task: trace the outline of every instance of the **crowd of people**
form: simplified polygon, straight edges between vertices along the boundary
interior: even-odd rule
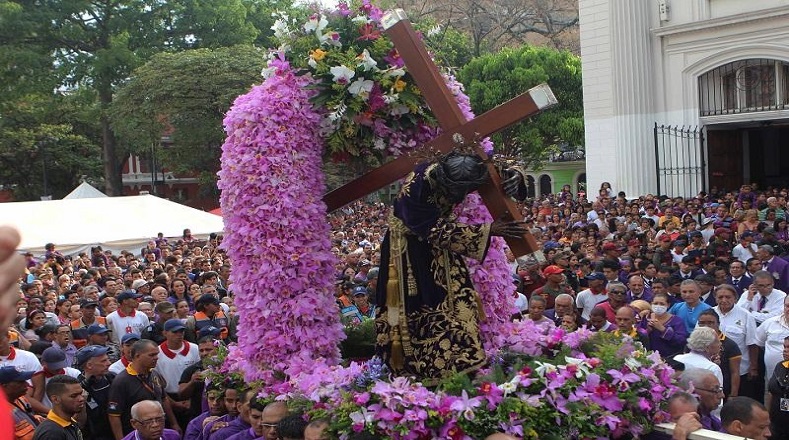
[[[785,292],[789,285],[789,237],[786,220],[788,190],[743,186],[738,192],[701,194],[692,198],[670,198],[647,195],[633,199],[604,185],[593,200],[571,194],[566,186],[560,194],[522,204],[527,225],[544,251],[547,262],[507,254],[513,277],[500,282],[515,284],[513,320],[533,320],[548,329],[557,325],[573,331],[579,327],[630,337],[657,352],[680,371],[679,385],[686,390],[668,403],[676,425],[675,439],[701,427],[754,438],[789,438],[789,302]],[[96,246],[89,253],[67,256],[49,243],[43,256],[26,254],[27,271],[20,283],[15,319],[7,331],[0,331],[0,384],[12,408],[17,439],[254,439],[320,439],[326,422],[307,423],[300,414],[292,414],[282,402],[264,404],[242,383],[205,381],[203,361],[214,356],[220,345],[235,342],[238,322],[232,295],[231,263],[220,245],[221,235],[198,241],[186,229],[182,237],[168,240],[160,234],[143,249],[114,254]],[[341,318],[349,326],[376,317],[375,295],[383,242],[391,209],[384,203],[357,202],[329,216],[333,232],[331,249],[338,257],[335,297]]]

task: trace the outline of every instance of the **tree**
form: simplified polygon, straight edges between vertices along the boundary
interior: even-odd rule
[[[582,146],[584,141],[583,114],[580,59],[568,52],[528,46],[515,49],[505,49],[496,54],[484,55],[473,60],[460,71],[458,77],[464,85],[475,112],[480,114],[543,82],[548,83],[559,101],[557,106],[529,120],[506,130],[494,138],[499,152],[511,157],[516,157],[527,165],[539,164],[550,150],[564,142],[572,146]]]
[[[248,91],[251,85],[262,80],[260,73],[265,64],[264,52],[251,46],[237,46],[228,48],[189,50],[177,53],[164,53],[156,55],[146,64],[135,70],[129,82],[120,88],[111,108],[112,126],[134,152],[145,154],[150,151],[151,145],[158,145],[163,135],[169,133],[171,138],[167,146],[159,149],[159,158],[166,167],[174,171],[183,172],[198,170],[204,172],[201,181],[209,182],[215,187],[215,173],[218,169],[221,146],[225,138],[222,123],[223,117],[236,97]]]
[[[42,196],[63,197],[84,179],[96,182],[101,178],[100,146],[96,141],[81,133],[81,131],[92,131],[90,111],[85,114],[79,97],[71,95],[28,95],[0,108],[0,181],[0,185],[12,189],[17,200],[35,200]],[[13,113],[6,107],[11,104],[15,107]]]
[[[428,2],[409,0],[390,0],[391,6],[404,8],[415,22],[427,17],[444,26],[451,27],[468,35],[471,41],[471,50],[475,57],[487,52],[509,46],[527,44],[542,45],[578,52],[580,48],[578,38],[578,9],[577,0],[439,0]]]
[[[265,1],[245,0],[226,0],[222,2],[210,2],[198,0],[52,0],[45,2],[34,0],[0,0],[0,28],[8,24],[0,33],[0,61],[14,60],[2,65],[0,78],[12,77],[16,72],[36,72],[37,63],[46,66],[43,70],[58,73],[50,93],[56,88],[74,90],[87,88],[93,91],[100,111],[98,116],[106,190],[108,195],[118,195],[122,192],[121,174],[123,165],[116,135],[111,129],[108,114],[116,88],[127,80],[132,71],[158,52],[179,50],[194,47],[214,47],[252,42],[263,33],[270,33],[270,29],[258,30],[246,17],[250,6],[270,3]]]

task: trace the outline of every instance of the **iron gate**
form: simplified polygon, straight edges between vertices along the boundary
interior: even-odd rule
[[[658,195],[681,196],[693,196],[706,189],[707,182],[706,147],[703,128],[665,125],[659,125],[655,122],[654,133],[657,185],[657,191]]]

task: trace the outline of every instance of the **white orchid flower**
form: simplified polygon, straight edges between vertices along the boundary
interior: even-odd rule
[[[378,71],[377,65],[377,61],[372,58],[368,50],[364,49],[362,53],[357,57],[358,63],[358,67],[362,67],[366,71]]]
[[[343,65],[338,66],[330,67],[330,72],[333,76],[333,82],[340,84],[347,84],[355,75],[355,71]]]
[[[348,89],[349,93],[354,96],[359,95],[366,99],[369,94],[372,90],[374,83],[372,80],[367,80],[360,78],[351,83]]]
[[[307,33],[314,32],[319,36],[322,35],[323,31],[328,25],[328,21],[325,16],[317,14],[313,14],[309,19],[309,21],[304,25],[304,29]]]

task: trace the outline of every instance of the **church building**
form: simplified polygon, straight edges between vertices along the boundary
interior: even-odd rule
[[[579,7],[588,190],[590,199],[595,198],[602,182],[609,182],[615,192],[625,191],[629,198],[649,193],[676,196],[690,196],[712,188],[732,190],[747,182],[756,182],[762,188],[772,185],[789,186],[789,0],[579,0]]]

